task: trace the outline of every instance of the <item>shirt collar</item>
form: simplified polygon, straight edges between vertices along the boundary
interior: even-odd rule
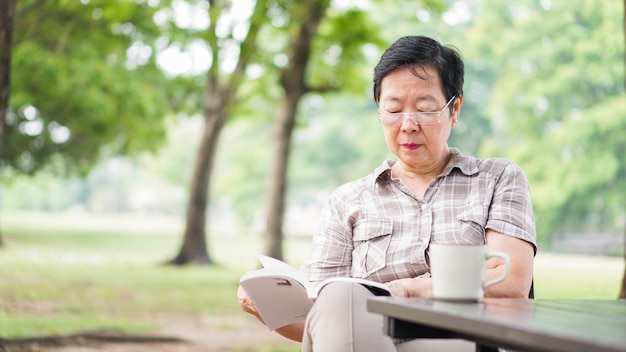
[[[450,174],[453,169],[457,168],[464,174],[468,176],[475,174],[479,172],[478,164],[476,158],[465,156],[456,148],[450,148],[451,157],[447,165],[444,169],[440,176],[446,176]],[[391,168],[396,162],[392,160],[385,160],[380,166],[375,169],[374,174],[374,188],[391,180]]]
[[[374,188],[387,182],[391,180],[391,168],[395,163],[395,161],[389,160],[385,160],[380,166],[375,169],[373,177],[374,183]]]
[[[450,148],[451,153],[451,157],[447,165],[440,176],[446,176],[450,174],[454,168],[458,168],[461,172],[467,176],[473,175],[479,172],[478,161],[476,158],[465,156],[456,148]]]

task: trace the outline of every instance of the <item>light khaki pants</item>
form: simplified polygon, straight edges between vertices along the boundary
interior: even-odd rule
[[[367,312],[366,305],[367,298],[373,297],[372,293],[360,284],[341,282],[335,282],[324,288],[317,299],[312,309],[307,316],[302,345],[302,352],[377,352],[440,351],[475,351],[475,345],[470,342],[458,340],[419,339],[395,345],[391,338],[383,333],[383,317],[379,314]]]

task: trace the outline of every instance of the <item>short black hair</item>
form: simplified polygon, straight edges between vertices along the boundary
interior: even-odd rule
[[[451,99],[454,95],[458,97],[463,95],[464,72],[464,64],[460,54],[454,47],[441,45],[437,40],[424,36],[403,36],[387,48],[374,70],[374,85],[373,90],[375,103],[379,102],[381,91],[381,83],[384,77],[399,67],[408,67],[412,69],[415,75],[419,75],[415,69],[418,67],[434,67],[438,73],[443,87],[442,87],[447,100]]]

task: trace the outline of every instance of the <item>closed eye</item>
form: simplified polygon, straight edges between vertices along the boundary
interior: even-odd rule
[[[420,112],[426,112],[428,113],[433,112],[437,112],[439,111],[435,108],[431,109],[422,108],[418,108],[417,111]]]

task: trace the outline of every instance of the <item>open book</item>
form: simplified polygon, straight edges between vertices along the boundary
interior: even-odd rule
[[[390,291],[385,284],[361,278],[339,277],[327,279],[314,285],[300,272],[284,262],[274,258],[262,255],[257,255],[264,268],[247,272],[240,278],[240,283],[255,306],[269,329],[273,330],[297,321],[305,319],[315,299],[324,286],[331,282],[340,281],[348,281],[362,284],[376,295],[383,296],[390,296]]]

